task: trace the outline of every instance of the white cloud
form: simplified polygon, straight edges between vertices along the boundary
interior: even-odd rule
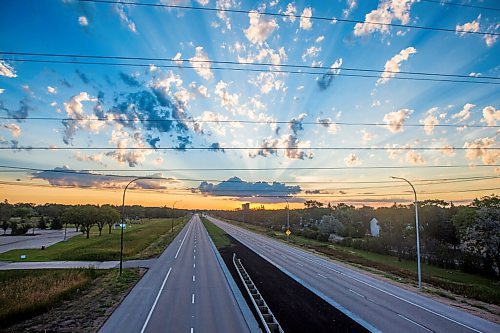
[[[437,116],[436,117],[436,113],[438,110],[437,106],[427,111],[427,116],[425,119],[421,120],[420,119],[420,123],[424,125],[424,130],[427,135],[432,135],[434,130],[435,126],[439,124],[439,120]]]
[[[352,153],[350,153],[346,158],[345,156],[344,161],[347,166],[355,166],[360,164],[361,162],[359,158],[356,154]]]
[[[454,156],[455,154],[455,150],[453,146],[449,145],[445,145],[439,150],[443,155],[448,156]]]
[[[4,61],[0,60],[0,76],[3,76],[11,78],[17,77],[17,75],[14,69],[9,64]]]
[[[302,59],[305,63],[307,60],[307,58],[313,58],[317,56],[318,56],[319,52],[321,52],[321,47],[312,46],[308,48],[307,48],[305,52],[302,56]]]
[[[127,26],[129,30],[135,33],[137,32],[136,30],[136,26],[134,22],[128,15],[123,4],[116,4],[115,9],[119,16],[121,21]]]
[[[21,133],[21,129],[20,126],[14,123],[10,123],[12,124],[2,124],[2,128],[3,127],[11,131],[11,135],[14,137],[19,137]]]
[[[310,30],[312,27],[312,23],[311,19],[312,15],[312,11],[311,7],[306,7],[303,11],[300,17],[300,28],[306,30]]]
[[[55,87],[49,86],[47,88],[48,93],[52,94],[56,94],[57,93],[57,89]]]
[[[413,150],[409,150],[406,154],[406,161],[412,164],[420,165],[425,163],[425,161],[422,155],[418,153]]]
[[[266,94],[270,93],[274,89],[278,91],[286,89],[284,81],[277,79],[277,75],[273,73],[265,72],[267,73],[261,73],[253,80],[249,80],[249,84],[250,83],[260,88],[261,93]]]
[[[389,33],[389,28],[388,24],[395,20],[399,21],[404,25],[408,24],[410,20],[410,10],[413,3],[417,2],[417,0],[382,0],[376,9],[365,15],[365,23],[357,23],[354,28],[354,32],[355,36],[362,36],[379,31],[382,33]],[[371,24],[373,23],[382,23],[380,24]]]
[[[228,83],[225,82],[221,80],[216,85],[214,93],[220,98],[221,102],[221,106],[234,113],[233,108],[239,105],[239,97],[237,93],[232,94],[228,92]]]
[[[205,6],[209,4],[209,0],[197,0],[197,1],[200,5]]]
[[[246,57],[242,57],[238,55],[238,61],[241,63],[250,63],[257,62],[261,63],[267,60],[276,66],[280,65],[283,62],[287,60],[287,55],[285,51],[284,47],[282,47],[276,51],[270,48],[261,47],[258,54],[250,54]]]
[[[373,140],[375,137],[376,139],[376,135],[367,131],[363,129],[361,132],[363,134],[362,139],[364,143],[366,143]]]
[[[296,18],[295,16],[297,12],[297,10],[295,6],[291,3],[290,2],[287,6],[286,10],[284,12],[285,16],[286,15],[288,16],[282,19],[285,21],[295,22]]]
[[[485,122],[488,126],[496,126],[498,121],[500,121],[500,110],[498,110],[494,107],[492,106],[488,106],[484,108],[483,109],[483,117],[481,121],[481,122]]]
[[[458,123],[464,122],[470,118],[471,112],[470,112],[475,106],[475,105],[470,103],[466,103],[461,111],[451,116],[452,119],[458,119]]]
[[[477,139],[470,142],[466,142],[463,147],[468,149],[466,149],[465,157],[469,160],[473,160],[481,158],[483,163],[489,165],[498,163],[500,159],[500,151],[492,150],[486,148],[491,148],[497,143],[495,137],[485,137],[483,138]]]
[[[3,94],[5,91],[5,89],[0,89],[0,94]]]
[[[120,163],[127,163],[130,167],[134,167],[144,162],[147,156],[151,154],[152,152],[146,144],[142,140],[141,132],[136,132],[132,135],[123,129],[123,127],[119,124],[115,124],[115,128],[112,132],[109,142],[116,145],[117,150],[107,153],[106,156],[113,157]],[[133,150],[129,150],[126,148],[134,148]]]
[[[413,111],[414,110],[405,109],[401,109],[401,110],[385,114],[383,120],[387,123],[386,127],[390,132],[395,133],[403,131],[403,127],[404,123],[409,116]]]
[[[182,55],[178,52],[179,53],[175,53],[177,54],[172,58],[174,63],[180,66],[184,63],[182,62],[184,61],[180,60]]]
[[[222,10],[226,10],[234,8],[238,6],[238,3],[234,0],[216,0],[216,8],[220,10],[217,11],[217,17],[225,23],[227,29],[231,31],[231,21],[224,11]]]
[[[198,88],[198,90],[199,94],[206,98],[209,97],[208,90],[206,86],[202,85],[201,84]]]
[[[346,0],[347,9],[346,7],[343,11],[343,17],[346,18],[349,16],[352,11],[356,8],[357,4],[356,0]]]
[[[78,19],[79,24],[82,26],[88,26],[88,19],[84,16],[80,16]]]
[[[322,35],[318,37],[317,37],[315,41],[317,43],[323,42],[322,41],[326,38]]]
[[[207,54],[203,51],[203,47],[199,46],[195,48],[195,56],[189,59],[190,62],[197,74],[199,75],[206,80],[209,80],[213,78],[213,74],[211,70],[211,64],[207,61],[209,61]]]
[[[462,25],[456,25],[456,33],[461,36],[465,36],[467,32],[479,32],[481,15],[480,13],[476,20],[471,21],[473,22],[468,22]]]
[[[245,35],[250,42],[254,44],[261,44],[266,41],[276,28],[278,28],[278,25],[275,19],[260,14],[256,11],[252,11],[248,14],[249,18],[249,28],[244,30]]]
[[[487,34],[483,36],[483,38],[487,46],[490,47],[495,43],[499,35]],[[494,32],[496,32],[499,28],[500,30],[500,23],[498,24],[493,24],[488,27],[486,31],[489,33]]]
[[[408,60],[409,56],[416,53],[418,51],[413,47],[409,47],[402,50],[397,54],[385,63],[384,70],[385,71],[381,74],[381,78],[377,80],[377,84],[383,84],[390,80],[390,78],[395,77],[396,74],[400,72],[400,64],[404,61]]]

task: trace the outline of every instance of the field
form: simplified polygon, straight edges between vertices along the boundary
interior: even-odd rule
[[[416,286],[417,268],[416,262],[404,260],[398,261],[398,258],[365,251],[310,239],[303,237],[291,235],[289,240],[291,244],[302,247],[365,270],[382,275],[393,280]],[[446,269],[422,263],[422,278],[424,283],[424,290],[454,300],[456,295],[464,296],[469,299],[481,301],[492,304],[500,305],[500,289],[496,280],[472,274],[465,273],[459,270]],[[244,224],[238,222],[225,220],[231,223],[286,242],[286,235],[278,231],[273,231],[259,226]],[[474,306],[482,306],[464,300]]]
[[[22,254],[27,255],[26,261],[95,261],[118,260],[120,255],[120,230],[113,230],[111,234],[108,234],[106,228],[100,237],[96,227],[93,227],[89,240],[83,235],[79,235],[72,238],[65,242],[61,242],[49,247],[44,250],[38,249],[14,250],[0,254],[0,261],[23,261],[20,257]],[[171,232],[171,223],[172,219],[162,219],[142,220],[140,224],[132,224],[124,231],[124,258],[128,259],[151,258],[161,253],[164,249],[183,227],[187,218],[182,218],[174,219],[174,233]]]
[[[209,221],[205,217],[201,217],[202,221],[209,234],[217,248],[219,250],[226,247],[231,245],[231,242],[226,232],[221,229],[220,228]]]

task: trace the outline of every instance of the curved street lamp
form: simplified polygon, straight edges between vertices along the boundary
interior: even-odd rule
[[[138,177],[133,179],[126,185],[126,186],[123,192],[122,209],[122,221],[121,226],[120,247],[120,257],[119,272],[120,276],[122,274],[123,258],[123,240],[124,234],[125,214],[125,197],[126,191],[130,185],[134,182],[138,180],[145,179],[154,179],[150,177]]]
[[[174,215],[174,212],[175,204],[179,202],[182,202],[182,200],[177,200],[179,201],[175,201],[172,206],[172,212]],[[171,232],[173,232],[173,221],[174,217],[172,217],[171,224]]]
[[[289,232],[290,228],[289,219],[289,202],[287,198],[285,196],[284,198],[287,203],[287,231],[286,233],[287,237],[287,241],[289,241]]]
[[[420,251],[419,230],[418,209],[418,203],[416,190],[410,181],[404,178],[391,176],[391,178],[406,181],[411,187],[414,193],[415,200],[414,202],[415,210],[415,214],[416,236],[417,258],[418,280],[418,288],[421,289],[421,268]]]

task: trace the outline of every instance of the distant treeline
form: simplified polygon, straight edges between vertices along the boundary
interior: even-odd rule
[[[467,272],[499,277],[500,259],[500,199],[496,194],[473,200],[470,205],[456,206],[451,203],[440,200],[426,200],[419,203],[419,221],[422,258],[426,263],[447,268],[459,268]],[[365,206],[358,208],[346,204],[324,207],[322,203],[315,201],[307,201],[305,209],[289,210],[292,234],[327,242],[331,233],[343,237],[340,244],[378,253],[395,256],[401,259],[416,260],[415,221],[414,205],[398,205],[376,208]],[[286,224],[287,210],[267,210],[259,209],[228,211],[213,211],[215,215],[225,218],[258,225],[277,230],[283,229]],[[376,218],[380,226],[380,237],[369,237],[370,222],[371,218]]]

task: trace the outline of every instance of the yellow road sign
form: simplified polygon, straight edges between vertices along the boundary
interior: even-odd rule
[[[287,229],[285,232],[286,235],[289,236],[291,235],[289,234],[293,233],[289,230],[291,229]]]

